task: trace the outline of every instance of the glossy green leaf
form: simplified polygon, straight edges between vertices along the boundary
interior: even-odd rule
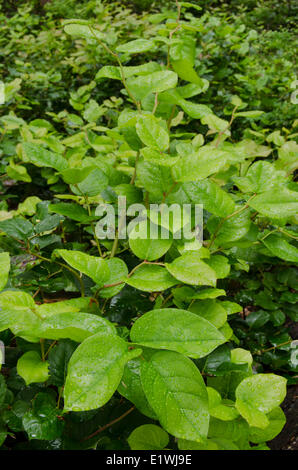
[[[64,181],[69,184],[76,184],[82,182],[90,173],[94,168],[93,166],[87,166],[89,167],[79,168],[68,168],[62,171],[61,170],[61,175]]]
[[[164,91],[175,87],[177,83],[178,77],[176,73],[168,70],[161,70],[163,71],[158,71],[142,76],[136,77],[132,77],[127,79],[127,83],[128,87],[133,95],[137,100],[141,100],[146,97],[150,93],[159,93]]]
[[[105,285],[117,284],[117,285],[100,289],[99,296],[103,298],[109,298],[114,296],[121,291],[125,284],[128,273],[127,267],[123,260],[119,258],[113,258],[106,261],[109,269],[109,277],[105,280]]]
[[[231,421],[235,419],[239,416],[239,413],[235,407],[233,402],[229,400],[222,400],[221,396],[218,391],[211,387],[207,387],[208,396],[209,402],[209,407],[210,415],[214,417],[223,421]]]
[[[270,373],[271,374],[260,374],[254,375],[243,380],[238,386],[236,390],[236,406],[241,415],[245,418],[250,425],[256,427],[265,429],[268,425],[269,421],[266,415],[268,413],[278,406],[284,400],[286,393],[286,379],[283,377]]]
[[[79,297],[71,299],[55,302],[41,304],[35,305],[35,310],[40,317],[44,319],[62,313],[68,313],[66,312],[72,313],[82,311],[87,311],[92,303],[91,297]]]
[[[234,177],[233,180],[242,192],[253,193],[261,193],[267,191],[272,188],[279,186],[285,182],[285,173],[276,170],[272,164],[268,162],[258,161],[250,166],[245,176],[239,177]]]
[[[10,269],[10,256],[8,252],[0,252],[0,291],[6,286]]]
[[[81,23],[81,20],[66,20],[70,23],[69,24],[65,24],[64,29],[64,31],[68,34],[72,36],[78,37],[82,37],[86,39],[96,40],[96,38],[100,39],[104,39],[104,34],[99,31],[92,25],[86,24]]]
[[[215,300],[211,299],[204,300],[198,300],[193,303],[189,309],[190,311],[199,315],[207,320],[211,323],[217,328],[219,328],[223,326],[227,320],[227,313],[221,303]]]
[[[150,237],[150,226],[147,221],[143,221],[136,225],[134,229],[130,232],[129,239],[129,245],[133,253],[141,259],[149,261],[153,261],[158,259],[164,255],[168,251],[172,244],[172,239],[168,237],[169,238],[158,238],[154,239]],[[163,234],[169,234],[165,229]]]
[[[234,211],[235,205],[233,200],[226,191],[220,188],[217,184],[210,180],[203,180],[203,181],[184,183],[182,187],[184,191],[192,203],[197,204],[203,204],[204,209],[211,213],[220,217],[225,217],[229,215]]]
[[[208,403],[208,397],[205,385],[199,371],[193,362],[189,359],[175,352],[163,351],[154,353],[149,361],[143,361],[141,368],[141,378],[143,387],[149,403],[155,412],[163,428],[168,432],[176,437],[196,441],[200,441],[207,436],[209,420]]]
[[[284,238],[276,234],[272,234],[264,238],[263,242],[265,246],[269,249],[272,255],[280,258],[289,262],[298,262],[298,249],[292,245]]]
[[[148,347],[156,349],[166,349],[179,352],[193,358],[204,357],[225,341],[224,337],[210,322],[195,314],[181,309],[166,308],[162,309],[156,309],[146,313],[135,322],[130,333],[131,340],[135,343]]]
[[[244,210],[236,215],[224,221],[221,220],[220,217],[210,217],[207,223],[207,227],[211,235],[216,235],[215,241],[218,246],[221,246],[227,244],[232,243],[242,238],[248,233],[251,226],[251,221],[249,211]],[[239,210],[239,207],[236,206],[235,210]]]
[[[147,399],[142,386],[140,374],[140,370],[142,361],[143,360],[139,357],[131,360],[126,364],[124,368],[124,372],[120,383],[117,390],[119,393],[134,404],[142,414],[151,418],[156,419],[156,415],[150,406]]]
[[[11,219],[0,221],[0,231],[2,231],[8,235],[19,240],[28,239],[33,233],[34,228],[33,224],[29,221],[21,218],[16,217]]]
[[[227,294],[226,293],[223,289],[211,288],[205,288],[207,289],[203,289],[198,292],[190,297],[193,299],[212,299],[216,298],[220,296],[224,296]]]
[[[37,166],[42,167],[49,167],[53,168],[59,172],[65,170],[68,166],[68,162],[64,157],[59,154],[46,150],[43,146],[27,142],[26,141],[23,145],[26,157],[29,161]]]
[[[163,429],[156,425],[152,424],[147,424],[140,426],[133,431],[127,439],[130,447],[133,450],[162,450],[168,445],[169,441],[169,437],[167,433]]]
[[[154,48],[154,42],[150,40],[142,39],[137,39],[124,44],[120,44],[122,45],[117,46],[116,51],[119,52],[131,54],[140,53],[145,52]]]
[[[70,218],[71,219],[82,223],[86,223],[86,224],[93,220],[93,218],[89,216],[87,211],[81,206],[77,204],[73,203],[66,203],[60,202],[62,203],[50,204],[49,206],[49,210],[50,212],[54,212]]]
[[[80,312],[68,312],[66,313],[60,313],[56,315],[53,315],[41,322],[39,328],[33,330],[32,333],[42,338],[57,340],[63,338],[68,338],[78,342],[82,342],[88,337],[98,333],[112,335],[116,333],[115,327],[109,321],[102,317],[96,315]]]
[[[29,351],[24,354],[20,358],[17,363],[17,371],[20,376],[24,379],[27,385],[38,382],[44,382],[49,378],[48,369],[48,362],[42,360],[39,354],[35,351]]]
[[[74,194],[78,195],[89,196],[91,197],[99,195],[108,185],[108,177],[104,171],[100,167],[92,170],[84,180],[79,183],[75,185],[71,185],[71,188]]]
[[[149,62],[147,63],[135,66],[123,66],[123,70],[125,78],[128,78],[135,75],[146,75],[161,69],[160,65],[156,62]],[[102,67],[97,73],[94,80],[99,80],[103,78],[109,78],[118,80],[122,80],[122,77],[120,67],[112,66],[107,65]]]
[[[59,438],[62,434],[64,423],[59,417],[60,413],[56,406],[56,403],[52,396],[47,393],[39,393],[34,397],[32,410],[28,410],[24,415],[22,420],[23,426],[30,440],[32,439],[47,440],[53,440]]]
[[[177,163],[172,170],[175,181],[180,182],[193,182],[204,179],[213,174],[221,170],[226,164],[226,153],[211,146],[203,146],[196,153],[190,154],[179,161]],[[212,189],[214,190],[214,185]]]
[[[191,441],[183,439],[179,439],[178,442],[178,446],[179,450],[219,450],[218,446],[213,440],[209,439],[204,440],[200,442]]]
[[[9,164],[6,168],[7,175],[10,176],[8,177],[17,181],[31,182],[32,180],[30,175],[29,175],[25,166],[15,164],[11,159]]]
[[[230,272],[230,267],[229,260],[225,257],[221,255],[213,255],[208,259],[206,260],[206,264],[214,270],[218,279],[220,279],[224,278],[228,276]]]
[[[136,130],[139,137],[145,145],[158,149],[161,151],[165,151],[169,145],[169,136],[167,131],[160,125],[158,121],[154,116],[150,115],[146,116],[146,115],[139,118],[136,125]]]
[[[126,362],[142,353],[140,349],[129,350],[129,344],[117,336],[105,335],[98,333],[85,340],[76,350],[70,359],[64,392],[65,410],[84,411],[95,409],[101,407],[111,398],[118,386],[122,377]]]
[[[265,428],[250,427],[249,440],[254,443],[259,443],[267,441],[270,441],[281,432],[286,422],[286,418],[284,413],[280,407],[277,407],[272,410],[267,416],[269,423]]]
[[[239,117],[254,118],[259,118],[263,113],[264,115],[264,111],[256,110],[252,111],[247,111],[239,112],[235,113],[235,117]]]
[[[262,215],[273,218],[281,218],[294,216],[298,211],[298,193],[285,188],[283,189],[266,191],[258,195],[249,202],[250,207],[251,207],[257,211]]]
[[[63,258],[68,264],[74,268],[90,277],[95,282],[100,285],[103,285],[108,278],[110,273],[108,265],[105,260],[101,258],[89,255],[79,251],[74,250],[70,251],[70,250],[59,249],[54,252]]]
[[[166,263],[166,267],[170,274],[180,281],[188,284],[195,285],[207,285],[216,286],[216,274],[214,270],[206,264],[206,262],[202,261],[200,255],[195,252],[193,253],[187,253],[177,258],[171,263]]]
[[[149,292],[158,291],[162,291],[171,287],[178,283],[178,281],[168,273],[168,271],[164,267],[157,265],[143,265],[135,271],[133,275],[126,280],[126,283],[138,289]]]

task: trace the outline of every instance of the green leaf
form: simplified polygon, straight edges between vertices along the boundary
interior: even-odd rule
[[[64,424],[58,417],[61,412],[57,409],[55,399],[47,393],[38,393],[35,397],[33,403],[33,408],[25,413],[22,420],[24,428],[28,435],[29,439],[52,440],[59,438],[61,435],[63,430]]]
[[[205,288],[207,289],[203,289],[196,293],[191,296],[191,299],[212,299],[216,298],[220,296],[224,296],[227,294],[226,293],[223,289],[211,288]]]
[[[100,167],[92,170],[84,180],[79,183],[75,185],[71,185],[71,189],[74,194],[78,195],[89,196],[91,197],[99,195],[108,185],[108,177],[104,171]]]
[[[200,148],[194,153],[189,154],[178,161],[176,165],[172,169],[174,180],[178,182],[195,182],[206,178],[211,175],[220,171],[226,164],[226,153],[209,145]],[[215,191],[214,185],[212,190]],[[210,198],[209,203],[210,205]]]
[[[249,211],[242,210],[242,212],[226,220],[222,224],[222,220],[218,217],[213,216],[208,219],[207,225],[208,231],[212,234],[216,233],[215,243],[216,241],[217,246],[221,246],[225,244],[229,244],[241,239],[243,237],[248,233],[251,226],[251,222],[250,215]],[[236,211],[240,208],[236,206]]]
[[[271,234],[262,240],[265,246],[269,249],[273,256],[275,256],[287,261],[292,262],[298,262],[298,249],[294,246],[289,243],[282,237],[276,234]]]
[[[70,411],[85,411],[95,409],[101,407],[111,398],[118,386],[121,380],[126,362],[136,357],[141,353],[141,349],[129,350],[129,344],[117,336],[103,335],[100,333],[87,338],[76,350],[69,361],[68,374],[66,380],[64,392],[65,410]]]
[[[56,340],[64,338],[68,338],[78,342],[82,342],[88,337],[100,332],[103,334],[111,335],[116,334],[115,326],[103,317],[87,313],[79,312],[74,313],[70,312],[53,315],[41,322],[40,328],[36,328],[31,332],[35,335],[43,338]],[[30,336],[31,331],[28,331],[28,335]]]
[[[204,357],[225,341],[223,336],[210,322],[199,316],[186,310],[169,308],[156,309],[146,313],[141,317],[137,319],[132,328],[130,334],[131,340],[135,343],[155,349],[166,349],[179,352],[193,358]]]
[[[178,283],[176,279],[170,275],[166,269],[163,266],[146,264],[141,266],[135,271],[133,275],[126,280],[126,283],[134,287],[143,291],[153,292],[156,291],[162,291],[167,289],[173,286]]]
[[[160,258],[168,251],[172,244],[172,238],[158,238],[156,239],[150,238],[150,225],[147,220],[136,225],[129,235],[129,245],[133,253],[141,259],[149,261],[153,261]],[[168,233],[165,229],[164,232]]]
[[[251,366],[253,361],[253,358],[250,352],[244,349],[240,348],[236,348],[231,350],[231,362],[237,364],[247,364]]]
[[[285,183],[285,173],[281,171],[277,171],[271,163],[261,161],[257,161],[250,166],[245,176],[246,177],[233,177],[233,180],[242,192],[249,193],[261,193],[267,191],[273,187],[277,187]]]
[[[169,146],[169,136],[167,131],[161,126],[156,118],[152,115],[146,115],[139,118],[136,125],[136,130],[139,137],[145,145],[158,149],[161,151],[165,151]]]
[[[77,347],[77,343],[67,339],[65,340],[60,340],[58,344],[51,349],[48,356],[49,370],[49,377],[50,383],[54,385],[59,387],[64,386],[65,381],[67,374],[67,369],[70,358]]]
[[[231,421],[235,419],[239,416],[239,413],[235,407],[233,402],[229,400],[222,400],[221,396],[218,391],[211,387],[207,387],[208,396],[209,402],[209,407],[210,415],[214,417],[223,421]]]
[[[10,269],[10,256],[8,252],[0,252],[0,292],[6,286]]]
[[[23,166],[18,164],[15,164],[11,158],[9,165],[6,168],[6,170],[8,177],[17,181],[31,182],[32,180],[30,176],[27,171],[26,167]]]
[[[142,360],[143,359],[137,358],[131,360],[126,364],[124,368],[124,372],[120,383],[117,390],[120,394],[133,403],[134,403],[141,413],[151,418],[156,419],[156,415],[150,406],[143,390],[141,382],[140,371]]]
[[[70,218],[71,219],[79,222],[88,224],[90,221],[94,220],[94,218],[89,216],[87,211],[81,206],[77,204],[73,203],[66,203],[60,202],[62,203],[51,204],[50,203],[48,208],[50,212],[53,212]]]
[[[78,297],[80,298],[75,298],[67,300],[56,302],[46,303],[38,305],[35,305],[35,310],[41,318],[46,318],[61,313],[71,312],[88,311],[92,301],[90,297]]]
[[[200,442],[203,438],[207,437],[209,420],[208,403],[208,397],[205,385],[199,371],[193,362],[189,359],[175,352],[161,351],[153,354],[149,361],[143,361],[141,368],[141,379],[144,390],[150,405],[155,412],[163,428],[168,432],[176,437]]]
[[[231,214],[235,209],[235,204],[233,200],[226,191],[222,190],[217,184],[210,180],[203,180],[203,181],[184,183],[182,186],[183,191],[185,192],[191,202],[195,204],[203,204],[205,210],[211,213],[220,217],[225,217]]]
[[[29,351],[24,354],[20,358],[17,363],[17,372],[25,381],[27,385],[34,383],[44,382],[49,378],[48,369],[48,361],[42,361],[40,355],[35,351]]]
[[[91,25],[80,23],[83,20],[75,19],[73,20],[66,20],[70,22],[64,26],[64,31],[71,36],[82,37],[86,39],[92,39],[93,41],[97,38],[101,40],[105,38],[104,34],[99,31],[92,25]]]
[[[274,190],[266,191],[252,199],[248,202],[249,206],[256,210],[261,214],[268,217],[275,218],[282,218],[294,216],[298,211],[298,193],[285,188],[281,189],[281,187],[278,191]]]
[[[163,71],[158,71],[142,76],[136,77],[132,77],[127,79],[127,85],[133,95],[137,100],[141,100],[151,93],[159,93],[172,88],[176,87],[178,79],[177,73],[167,70],[161,70]]]
[[[38,203],[43,202],[38,197],[34,196],[31,196],[26,198],[23,202],[18,205],[17,214],[20,215],[26,215],[33,216],[36,212],[36,207]]]
[[[229,261],[225,256],[219,255],[213,255],[208,259],[206,260],[206,264],[214,270],[217,278],[220,279],[224,278],[228,276],[230,272],[230,266]]]
[[[192,253],[187,253],[177,258],[171,263],[166,263],[166,267],[170,274],[180,281],[187,284],[194,285],[207,285],[216,286],[216,274],[214,270],[206,264],[207,262],[202,261],[199,253],[191,252]]]
[[[116,51],[119,52],[131,54],[140,53],[148,51],[153,49],[155,45],[153,41],[145,39],[137,39],[124,44],[120,44],[122,45],[117,46]]]
[[[114,284],[119,282],[121,284],[114,286],[100,289],[99,296],[103,298],[110,298],[114,296],[121,291],[125,284],[128,273],[127,267],[125,263],[122,259],[118,258],[113,258],[106,261],[110,272],[109,276],[105,282],[106,285]]]
[[[223,307],[224,307],[227,312],[228,315],[230,315],[235,313],[242,312],[243,308],[238,304],[234,302],[228,301],[222,301],[221,303]]]
[[[143,188],[150,193],[154,199],[158,201],[162,201],[165,193],[169,191],[173,185],[174,181],[172,177],[170,169],[168,167],[164,167],[151,161],[139,161],[137,167],[137,176],[136,185]]]
[[[298,144],[294,141],[288,141],[283,144],[278,150],[278,158],[275,162],[275,166],[278,170],[282,170],[288,172],[286,173],[291,173],[298,168],[297,156],[298,148]]]
[[[85,106],[85,110],[84,111],[83,116],[85,120],[91,123],[93,122],[96,123],[99,118],[104,114],[104,108],[98,105],[98,104],[95,100],[91,99]]]
[[[0,331],[10,328],[15,335],[22,335],[22,332],[26,329],[34,330],[40,324],[40,320],[37,315],[33,312],[35,309],[35,304],[33,298],[27,293],[20,291],[10,291],[6,290],[0,294],[0,305],[1,309],[0,322]]]
[[[227,312],[221,304],[215,300],[211,299],[205,299],[207,300],[195,301],[189,309],[192,312],[199,315],[207,320],[211,323],[217,328],[219,328],[223,326],[227,320]]]
[[[0,222],[0,231],[4,232],[8,235],[19,240],[27,239],[29,237],[33,234],[34,227],[32,223],[27,220],[20,218],[12,218],[14,219],[5,220]]]
[[[68,168],[60,172],[63,179],[67,184],[76,184],[82,182],[90,173],[94,168],[94,166],[86,166],[88,167],[80,168]]]
[[[175,40],[171,46],[170,51],[170,59],[174,70],[178,75],[182,79],[193,83],[198,85],[202,85],[202,79],[198,76],[193,67],[195,62],[195,44],[196,42],[194,37],[184,35],[182,39]]]
[[[272,410],[267,416],[269,423],[265,428],[250,427],[249,440],[254,443],[260,443],[270,441],[281,432],[286,422],[286,418],[284,413],[280,407],[277,407]]]
[[[264,115],[264,111],[255,110],[253,111],[247,111],[239,112],[235,113],[235,117],[240,117],[255,118],[259,118],[263,113]]]
[[[54,253],[62,257],[68,264],[74,268],[90,277],[94,282],[100,285],[104,284],[108,278],[110,274],[108,265],[105,260],[101,258],[89,255],[82,252],[73,250],[73,251],[61,249],[57,249]]]
[[[37,166],[42,167],[48,167],[53,168],[60,172],[64,170],[68,167],[68,163],[66,159],[59,154],[46,150],[43,146],[27,142],[23,143],[23,148],[26,156],[29,161]]]
[[[167,433],[163,429],[156,425],[150,424],[146,424],[141,426],[140,426],[133,431],[127,439],[131,450],[162,450],[168,445],[169,441],[169,437]]]
[[[236,407],[240,413],[246,420],[250,426],[261,428],[267,428],[269,421],[266,415],[268,413],[278,406],[284,399],[286,395],[286,386],[287,380],[283,377],[271,373],[269,374],[258,374],[244,379],[238,386],[236,390]]]
[[[222,435],[228,440],[234,441],[238,441],[239,439],[243,439],[248,438],[248,426],[246,422],[240,417],[232,421],[223,421],[217,418],[211,417],[210,422],[208,435],[212,440],[217,439],[222,439]]]
[[[179,156],[175,157],[169,155],[165,153],[163,153],[151,147],[145,147],[141,149],[141,154],[144,158],[145,160],[150,161],[157,164],[161,166],[166,166],[170,167],[176,164],[180,157]]]
[[[196,119],[200,119],[208,115],[212,112],[210,108],[204,104],[200,104],[185,100],[181,98],[181,99],[178,100],[178,103],[185,113],[189,115],[191,118]]]
[[[209,128],[212,133],[221,132],[225,135],[230,135],[230,131],[228,130],[229,126],[229,122],[225,120],[220,118],[213,114],[208,114],[210,115],[204,116],[201,120],[202,124],[208,125]]]
[[[3,308],[9,308],[23,310],[26,308],[35,308],[35,303],[33,297],[29,294],[25,292],[16,290],[6,290],[0,294],[0,306]]]
[[[124,66],[122,67],[124,74],[124,78],[128,78],[135,75],[146,75],[155,71],[160,70],[161,66],[156,62],[150,62],[135,66]],[[118,80],[122,80],[121,70],[120,67],[107,65],[102,67],[97,73],[94,80],[99,80],[103,78],[109,78]]]
[[[209,439],[204,440],[201,442],[196,442],[183,439],[179,439],[178,442],[178,446],[179,450],[219,450],[218,446],[213,440]]]
[[[38,235],[39,234],[46,232],[52,231],[58,227],[63,218],[57,214],[52,214],[54,215],[48,215],[43,219],[35,225],[35,231]]]

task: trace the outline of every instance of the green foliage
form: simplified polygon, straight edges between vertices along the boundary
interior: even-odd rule
[[[120,2],[53,0],[42,7],[34,2],[22,2],[16,12],[8,5],[0,9],[0,40],[4,51],[1,65],[0,164],[0,336],[7,356],[0,377],[0,446],[4,448],[176,450],[245,450],[265,447],[282,429],[286,420],[280,406],[290,385],[297,379],[297,356],[289,327],[297,319],[297,185],[293,176],[297,165],[297,137],[292,92],[294,54],[285,47],[294,35],[290,28],[284,31],[262,30],[262,8],[252,0],[249,12],[233,2],[228,13],[225,5],[178,2],[178,13],[172,3],[154,4],[151,13],[138,13],[149,6],[146,1],[134,2],[137,13]],[[161,218],[164,204],[202,204],[202,240],[175,237],[182,227],[197,229],[193,216]],[[158,234],[148,239],[148,224],[140,219],[126,238],[121,236],[124,224],[116,197],[125,196],[128,204],[142,204]],[[110,220],[106,207],[112,207],[118,217]],[[161,212],[147,212],[152,203],[160,206]],[[109,239],[98,235],[108,225]]]

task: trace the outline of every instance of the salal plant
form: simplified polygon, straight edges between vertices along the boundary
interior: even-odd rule
[[[87,447],[100,445],[101,432],[122,419],[129,423],[128,445],[133,449],[267,449],[266,443],[280,432],[286,420],[280,405],[286,394],[286,378],[263,370],[257,374],[256,357],[242,347],[229,322],[243,312],[243,306],[235,302],[229,282],[247,272],[254,263],[260,263],[264,270],[274,262],[290,265],[298,261],[294,224],[297,220],[298,192],[291,176],[297,165],[297,144],[277,131],[261,143],[255,130],[239,141],[235,141],[232,133],[235,122],[245,120],[247,128],[263,114],[261,110],[253,110],[236,95],[232,97],[229,119],[219,118],[212,110],[212,105],[200,104],[198,96],[208,89],[209,81],[199,76],[195,69],[197,39],[200,25],[187,19],[188,3],[180,2],[176,14],[166,13],[154,16],[154,34],[112,47],[98,28],[87,21],[67,20],[63,30],[75,40],[94,45],[110,55],[110,65],[99,67],[92,82],[71,95],[71,102],[78,114],[61,113],[59,119],[74,123],[68,137],[60,135],[47,120],[27,124],[21,120],[6,117],[8,133],[20,132],[15,157],[10,163],[9,172],[22,181],[31,181],[31,174],[46,179],[54,198],[51,203],[32,196],[0,222],[0,228],[8,250],[1,253],[0,331],[8,331],[27,347],[17,361],[17,375],[30,387],[40,384],[29,406],[22,397],[11,408],[11,397],[1,391],[0,402],[4,410],[0,435],[5,439],[8,429],[26,431],[30,439],[59,440],[61,448],[74,447],[67,437],[73,423],[100,416],[88,427],[79,445]],[[120,195],[128,205],[139,205],[151,223],[157,228],[157,237],[149,238],[145,220],[138,221],[126,238],[122,236],[124,221],[118,203]],[[93,87],[117,80],[122,96],[101,104],[89,96]],[[36,286],[36,292],[20,288],[15,267],[9,275],[11,257],[19,256],[20,250],[26,264],[31,263],[31,269],[23,277],[23,284]],[[201,224],[197,225],[192,211],[188,217],[179,217],[173,211],[165,222],[163,210],[173,205],[202,208]],[[67,291],[71,297],[45,302],[39,295],[45,288],[47,292]],[[110,423],[105,410],[124,402],[125,410]],[[187,224],[191,229],[191,237],[175,236]],[[105,113],[108,117],[104,125],[97,122]],[[149,210],[153,203],[161,210],[156,212]],[[111,206],[117,217],[108,217]],[[113,236],[102,238],[104,229]],[[128,212],[126,223],[136,214]]]

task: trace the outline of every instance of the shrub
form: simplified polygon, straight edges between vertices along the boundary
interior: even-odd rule
[[[1,205],[1,267],[0,320],[1,338],[7,347],[0,392],[1,419],[0,438],[5,447],[63,449],[105,448],[158,449],[268,449],[266,443],[280,432],[286,420],[280,405],[285,397],[287,379],[291,382],[298,367],[286,321],[295,319],[294,305],[298,257],[296,223],[298,199],[293,173],[297,165],[296,133],[290,129],[269,129],[257,124],[264,114],[239,95],[231,94],[220,117],[216,113],[219,103],[207,102],[209,80],[198,74],[196,40],[206,28],[205,20],[188,14],[188,4],[181,2],[176,13],[166,10],[149,17],[145,33],[139,22],[129,41],[117,43],[120,32],[105,36],[103,24],[98,27],[87,19],[64,20],[64,32],[73,40],[67,44],[93,57],[94,69],[98,56],[102,62],[93,78],[76,89],[72,77],[69,102],[73,109],[51,109],[44,117],[30,120],[12,113],[1,115],[3,147],[2,180],[4,199]],[[156,229],[157,238],[147,238],[147,229],[140,220],[127,239],[122,237],[124,222],[118,197],[125,197],[128,205],[141,205]],[[192,212],[163,219],[165,205],[191,206]],[[18,81],[4,87],[4,98],[10,103],[18,95]],[[10,442],[10,434],[25,432],[31,444],[21,439],[15,446]],[[92,92],[115,90],[99,104]],[[202,221],[196,222],[194,205],[203,205]],[[100,238],[107,225],[114,236],[110,239]],[[118,217],[111,220],[104,214],[109,206]],[[89,76],[91,70],[84,56],[81,65]],[[180,239],[175,235],[188,225],[189,231]],[[159,206],[160,213],[152,211],[151,203]],[[120,426],[106,433],[115,422]],[[72,59],[73,70],[80,68]],[[133,237],[139,229],[141,238]],[[22,191],[23,198],[14,202]],[[275,368],[286,377],[274,373]]]

